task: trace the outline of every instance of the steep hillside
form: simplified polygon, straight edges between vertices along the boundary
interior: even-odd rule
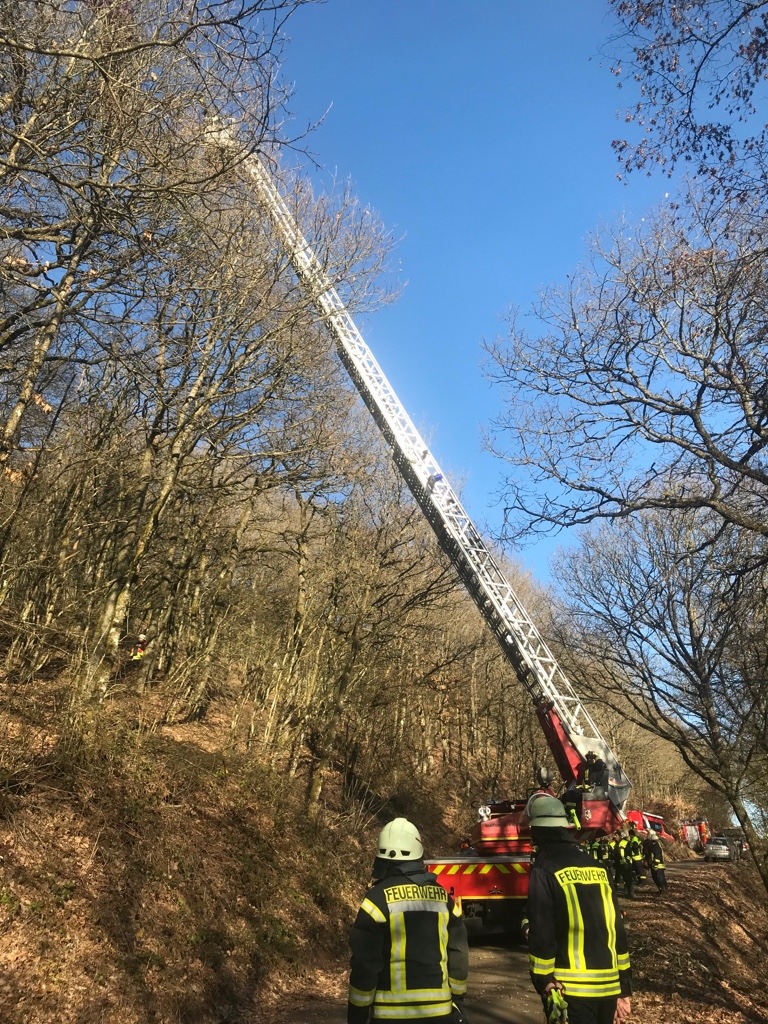
[[[299,783],[261,767],[245,755],[224,755],[229,720],[225,713],[202,723],[147,730],[139,717],[122,713],[81,746],[45,726],[56,718],[55,692],[46,706],[38,703],[32,715],[0,717],[0,1002],[3,1024],[97,1024],[185,1024],[259,1020],[256,1010],[287,986],[301,984],[309,965],[338,957],[370,857],[359,845],[379,826],[362,814],[357,821],[324,811],[316,823],[305,820]]]
[[[715,1024],[749,1024],[768,1021],[768,995],[764,983],[764,967],[768,954],[768,901],[754,866],[746,862],[738,864],[704,864],[699,860],[679,862],[671,867],[669,892],[662,898],[647,890],[627,907],[626,922],[632,937],[632,957],[638,996],[635,1002],[635,1019],[644,1022],[663,1020],[675,1024]]]

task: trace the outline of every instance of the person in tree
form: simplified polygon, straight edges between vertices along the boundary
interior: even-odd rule
[[[467,1024],[463,1001],[467,988],[468,962],[467,932],[460,907],[424,866],[422,841],[415,825],[401,816],[387,823],[379,835],[373,873],[373,884],[364,897],[350,934],[351,961],[348,994],[347,1024],[365,1024],[384,1020],[389,1024]]]
[[[143,659],[146,651],[146,641],[147,639],[145,634],[141,632],[138,636],[136,645],[132,648],[130,658],[131,661],[139,661]]]

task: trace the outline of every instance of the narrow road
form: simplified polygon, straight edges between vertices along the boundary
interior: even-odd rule
[[[470,950],[469,988],[466,1006],[470,1024],[542,1024],[543,1018],[541,1001],[533,989],[529,974],[529,961],[527,948],[521,945],[486,939],[482,944],[473,944]]]
[[[474,941],[470,948],[469,990],[465,1005],[471,1024],[542,1024],[541,1003],[530,982],[527,949],[521,945],[507,943],[502,939],[485,939],[482,944]],[[275,1017],[269,1017],[269,1024],[346,1024],[346,1003],[339,1000],[323,997],[284,1007]]]

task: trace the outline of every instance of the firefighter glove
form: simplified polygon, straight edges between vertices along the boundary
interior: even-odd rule
[[[469,1021],[465,1011],[463,1000],[454,997],[452,1004],[452,1015],[450,1019],[451,1024],[469,1024]]]
[[[554,982],[545,995],[545,1011],[548,1024],[567,1024],[568,1018],[568,1014],[567,1009],[568,1005],[565,999],[563,987],[560,983]]]

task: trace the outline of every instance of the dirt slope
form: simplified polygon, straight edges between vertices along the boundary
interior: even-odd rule
[[[661,898],[647,888],[626,908],[626,922],[632,938],[635,983],[638,991],[635,1019],[641,1022],[666,1021],[670,1024],[715,1024],[762,1024],[768,1020],[768,991],[765,984],[765,966],[768,959],[768,902],[754,867],[749,864],[707,864],[697,861],[672,866],[668,893]]]

